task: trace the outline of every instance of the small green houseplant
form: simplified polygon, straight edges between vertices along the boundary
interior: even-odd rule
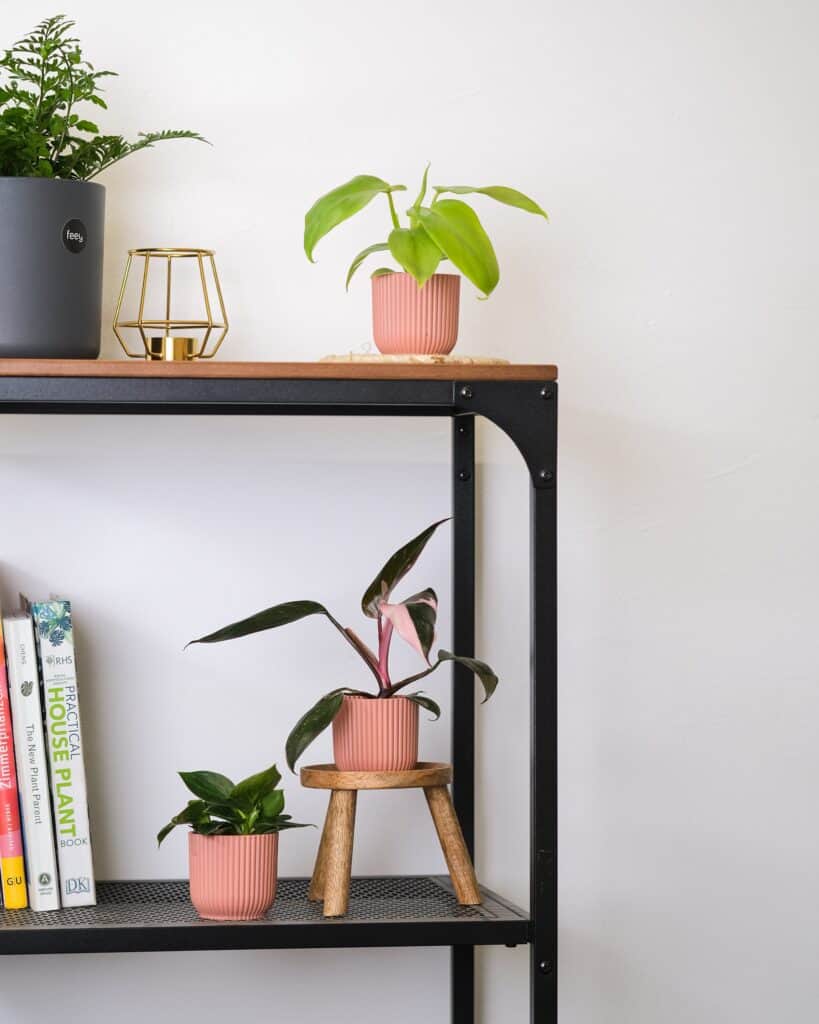
[[[315,246],[330,231],[366,207],[376,196],[386,195],[392,227],[386,239],[363,249],[354,259],[347,273],[346,286],[367,258],[377,253],[389,253],[401,269],[379,268],[373,272],[373,320],[375,343],[384,354],[446,354],[453,348],[457,335],[460,279],[457,275],[436,273],[441,263],[448,260],[487,298],[499,282],[499,268],[494,248],[476,212],[463,199],[448,196],[482,196],[548,219],[546,212],[532,199],[515,189],[504,186],[433,185],[431,199],[427,202],[429,168],[427,164],[416,199],[406,211],[406,221],[402,223],[393,197],[407,188],[372,175],[359,175],[319,198],[305,215],[304,248],[308,259],[313,263]]]
[[[406,688],[430,675],[441,665],[452,661],[466,667],[482,682],[485,701],[494,693],[499,678],[485,662],[439,649],[434,662],[429,658],[435,638],[437,595],[428,587],[398,602],[391,601],[393,590],[414,566],[429,540],[446,519],[435,522],[394,553],[368,586],[360,602],[364,615],[375,622],[377,633],[377,650],[373,650],[351,628],[343,626],[322,604],[311,600],[299,600],[276,605],[200,638],[190,643],[216,643],[279,627],[313,615],[323,615],[357,653],[378,685],[375,693],[343,686],[326,693],[294,726],[286,742],[286,759],[292,771],[301,753],[332,722],[335,762],[341,770],[403,770],[417,763],[417,717],[419,705],[439,718],[440,710],[436,702],[421,691],[404,695]],[[392,639],[396,633],[418,653],[425,664],[423,670],[396,681],[391,678],[389,659]]]
[[[59,14],[43,21],[0,56],[0,211],[4,224],[4,244],[0,257],[0,356],[68,357],[93,358],[99,354],[104,212],[104,188],[90,181],[122,159],[165,140],[182,139],[205,140],[194,130],[171,130],[143,133],[133,141],[101,131],[93,117],[93,109],[107,109],[101,90],[103,81],[116,73],[95,68],[84,56],[78,39],[73,34],[74,22]]]
[[[159,845],[175,827],[183,825],[190,826],[189,845],[190,886],[192,902],[202,917],[220,920],[251,919],[263,916],[276,898],[278,832],[288,829],[306,827],[284,813],[285,800],[283,791],[278,788],[281,777],[276,766],[272,766],[235,784],[226,776],[210,771],[179,772],[180,777],[196,799],[192,800],[159,831],[157,838]]]

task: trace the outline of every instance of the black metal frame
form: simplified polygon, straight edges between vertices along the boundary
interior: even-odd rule
[[[555,381],[386,380],[67,377],[0,377],[0,412],[15,413],[377,415],[452,416],[453,512],[454,644],[459,653],[472,653],[474,645],[475,569],[475,416],[483,416],[498,425],[517,445],[529,470],[531,485],[531,762],[530,911],[524,939],[518,926],[505,931],[488,922],[431,925],[427,923],[329,923],[326,939],[318,938],[313,924],[299,942],[293,924],[279,937],[254,935],[252,944],[270,947],[297,945],[397,945],[452,943],[452,1022],[468,1024],[474,1020],[474,945],[503,941],[529,941],[531,952],[531,1019],[534,1024],[557,1024],[557,652],[556,523],[557,385]],[[457,677],[466,670],[454,668],[453,723],[454,801],[469,848],[474,849],[475,690]],[[211,930],[186,938],[183,945],[149,948],[240,948],[249,944],[227,925],[218,939]],[[113,949],[113,936],[76,937],[75,951]],[[44,932],[40,951],[58,951],[52,944]],[[129,948],[147,948],[132,939]]]
[[[214,949],[253,949],[453,946],[472,949],[472,944],[513,944],[529,942],[529,914],[484,887],[481,907],[459,907],[449,876],[357,876],[352,880],[348,912],[343,918],[323,919],[321,905],[307,901],[309,878],[279,878],[277,897],[272,910],[263,920],[219,923],[201,920],[190,903],[187,881],[170,880],[99,882],[95,907],[71,908],[41,915],[28,910],[0,913],[0,955],[124,952],[183,951]]]

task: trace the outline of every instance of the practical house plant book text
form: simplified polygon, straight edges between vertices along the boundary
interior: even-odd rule
[[[52,600],[31,604],[39,653],[45,728],[49,762],[56,844],[60,878],[60,893],[62,906],[92,906],[96,901],[79,698],[71,607],[68,601]]]

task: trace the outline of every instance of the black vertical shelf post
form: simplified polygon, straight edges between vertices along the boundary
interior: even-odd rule
[[[475,418],[467,415],[452,419],[452,489],[453,541],[452,545],[453,649],[457,654],[473,656],[475,639]],[[453,800],[467,846],[474,859],[475,808],[475,683],[472,675],[465,667],[455,664],[453,670],[452,726]],[[474,946],[458,945],[451,948],[451,1017],[453,1024],[473,1024],[475,1013],[474,968]]]
[[[530,947],[532,988],[531,1001],[531,1024],[556,1024],[558,1017],[557,989],[558,905],[557,874],[558,803],[557,778],[558,731],[557,726],[557,515],[556,493],[557,384],[553,383],[543,389],[544,399],[549,410],[543,464],[534,476],[530,499],[531,547],[531,820],[530,912],[533,920],[533,939]]]
[[[459,418],[479,414],[491,420],[509,436],[522,454],[530,475],[531,568],[530,605],[531,682],[530,687],[530,738],[531,760],[530,789],[530,913],[531,917],[530,964],[530,1010],[532,1024],[557,1024],[557,944],[558,940],[557,863],[557,547],[556,517],[558,387],[556,381],[505,383],[489,381],[455,384],[454,399],[457,425]]]

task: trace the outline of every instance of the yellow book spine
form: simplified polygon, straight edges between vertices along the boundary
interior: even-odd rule
[[[20,856],[4,857],[0,865],[0,876],[2,876],[3,896],[6,909],[25,909],[28,905],[28,901],[25,880],[24,858]]]

